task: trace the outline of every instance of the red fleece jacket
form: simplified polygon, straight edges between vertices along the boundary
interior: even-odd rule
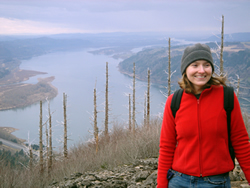
[[[174,120],[170,106],[173,95],[169,96],[166,102],[163,118],[160,140],[160,152],[158,164],[157,188],[168,188],[167,172],[169,168],[188,175],[201,177],[221,174],[231,171],[234,167],[232,160],[229,153],[228,145],[228,141],[226,112],[224,109],[224,91],[222,86],[212,86],[202,92],[198,100],[193,94],[183,93],[179,110],[177,112]],[[250,147],[249,138],[243,120],[239,103],[235,94],[234,96],[234,108],[231,114],[231,139],[232,145],[235,151],[236,157],[249,183],[250,181]]]

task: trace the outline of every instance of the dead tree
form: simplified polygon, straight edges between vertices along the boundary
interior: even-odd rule
[[[46,156],[47,168],[48,166],[49,152],[49,140],[48,142],[49,138],[47,125],[47,121],[46,123],[45,129],[46,143]]]
[[[66,108],[67,100],[67,96],[64,92],[63,94],[63,103],[64,119],[64,158],[67,158],[68,154],[67,147],[67,119]]]
[[[96,86],[94,89],[94,121],[93,119],[94,123],[94,135],[96,147],[96,153],[98,152],[98,148],[99,146],[98,145],[99,141],[98,140],[99,130],[97,126],[97,112],[98,114],[97,110],[96,97]]]
[[[43,125],[42,118],[43,120],[42,113],[42,101],[40,101],[40,116],[39,129],[40,127],[39,132],[39,153],[40,161],[39,159],[40,168],[40,172],[42,175],[44,171],[43,162],[43,134],[42,129]]]
[[[144,97],[145,95],[144,102],[144,126],[148,125],[147,124],[147,93],[145,90],[145,94]]]
[[[48,134],[49,140],[48,155],[48,174],[50,174],[52,167],[52,118],[50,108],[50,104],[48,101],[48,108],[49,120],[48,118],[49,126],[49,136]]]
[[[239,98],[239,94],[240,84],[240,78],[238,74],[237,77],[237,85],[236,94],[237,98]]]
[[[136,124],[135,119],[135,109],[136,111],[135,102],[135,63],[133,63],[133,110],[132,114],[133,112],[132,117],[132,131],[134,135],[135,133],[135,122]]]
[[[33,169],[33,155],[32,148],[33,147],[29,146],[29,158],[30,156],[29,167],[31,169]]]
[[[168,71],[165,71],[165,72],[168,76],[167,81],[168,79],[168,85],[164,88],[166,88],[167,92],[162,92],[161,90],[161,92],[167,99],[168,95],[169,97],[171,93],[171,80],[172,76],[176,71],[175,69],[172,73],[171,70],[171,44],[170,46],[171,42],[171,38],[169,38],[168,44],[169,42],[168,55]]]
[[[249,92],[250,88],[246,86],[246,83],[240,81],[243,81],[241,80],[239,75],[237,73],[236,75],[237,79],[232,79],[231,77],[230,82],[236,89],[235,88],[235,92],[237,97],[238,98],[242,99],[241,106],[241,107],[245,108],[249,107],[250,100],[246,97],[244,96],[249,96]]]
[[[147,116],[146,122],[147,120],[147,126],[149,126],[150,116],[150,71],[148,68],[148,79],[147,94],[147,111],[146,118]]]
[[[104,133],[106,138],[108,138],[108,126],[109,120],[108,122],[109,114],[108,115],[109,110],[108,95],[108,62],[106,62],[106,82],[105,97],[105,129]]]
[[[171,63],[170,48],[170,37],[169,40],[169,44],[168,59],[168,96],[170,96],[171,92]]]
[[[131,131],[131,94],[129,94],[129,131]]]
[[[224,43],[224,17],[222,14],[222,23],[221,36],[221,40],[220,55],[220,76],[224,76],[223,61],[224,63],[223,58],[223,49],[224,45],[223,47]]]

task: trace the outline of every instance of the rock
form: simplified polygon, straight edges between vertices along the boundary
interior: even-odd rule
[[[127,165],[122,165],[115,168],[111,170],[100,170],[95,172],[91,172],[77,173],[71,174],[70,178],[65,178],[64,181],[59,183],[55,181],[53,183],[52,182],[48,188],[149,188],[156,187],[157,171],[158,162],[158,158],[149,158],[151,159],[137,160],[133,164]],[[238,164],[237,165],[233,172],[230,172],[230,176],[232,188],[245,188],[248,186],[246,183],[244,174],[240,168]]]
[[[241,184],[241,188],[250,188],[250,185],[246,184]]]

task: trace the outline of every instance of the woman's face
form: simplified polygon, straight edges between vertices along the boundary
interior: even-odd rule
[[[195,94],[197,94],[201,93],[203,89],[202,89],[205,84],[209,81],[212,75],[212,67],[210,63],[204,60],[197,60],[189,65],[186,70],[186,74],[188,79],[193,85],[195,92]]]

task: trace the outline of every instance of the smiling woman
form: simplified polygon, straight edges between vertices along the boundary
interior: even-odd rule
[[[231,187],[230,184],[229,172],[234,169],[234,163],[230,155],[228,145],[231,143],[237,159],[244,172],[246,178],[250,183],[250,146],[248,134],[243,120],[240,107],[239,102],[235,94],[229,102],[233,103],[234,108],[231,113],[231,116],[228,116],[224,108],[224,95],[225,79],[222,77],[212,76],[214,69],[213,60],[210,48],[206,44],[197,44],[185,48],[181,62],[181,67],[182,79],[178,82],[183,92],[180,101],[180,108],[174,116],[172,112],[172,104],[175,104],[173,94],[168,97],[165,107],[160,140],[160,152],[158,166],[158,175],[157,180],[158,184],[157,188],[173,188],[177,187],[188,188],[193,186],[214,188]],[[227,117],[231,118],[230,125],[229,138],[227,127]]]

